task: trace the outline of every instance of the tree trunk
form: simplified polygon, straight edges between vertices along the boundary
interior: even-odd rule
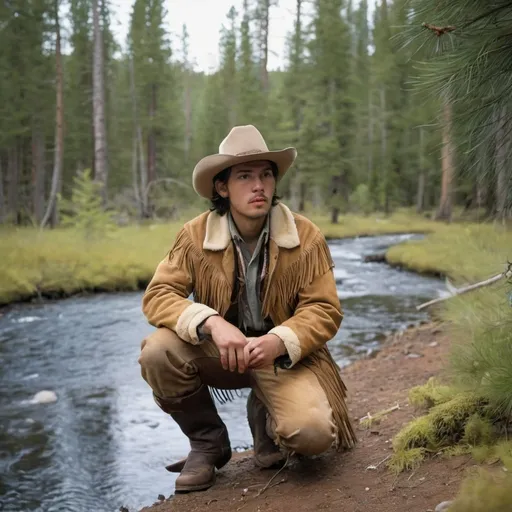
[[[156,139],[154,127],[154,123],[156,112],[156,86],[154,83],[151,87],[151,92],[149,112],[150,127],[148,137],[148,184],[156,179]]]
[[[300,198],[298,210],[301,213],[305,212],[305,203],[307,187],[303,178],[300,183]]]
[[[133,57],[130,60],[130,87],[132,103],[134,132],[133,137],[132,166],[132,170],[133,190],[140,216],[140,218],[146,217],[146,180],[147,172],[145,168],[144,153],[142,142],[142,136],[138,116],[137,98],[136,94],[134,66]],[[139,177],[140,176],[141,185],[139,188]]]
[[[187,165],[190,157],[190,150],[192,135],[192,114],[191,95],[189,74],[189,70],[187,68],[185,71],[184,98],[184,111],[185,121],[184,144],[184,160]],[[233,127],[234,121],[232,118],[231,123]]]
[[[389,202],[387,181],[389,172],[387,154],[387,126],[386,103],[386,92],[383,85],[380,90],[380,98],[381,114],[380,118],[381,124],[381,151],[380,172],[379,174],[381,190],[384,190],[385,197],[384,198],[384,210],[386,214],[389,212]]]
[[[373,136],[374,138],[373,130],[374,126],[373,119],[373,115],[372,100],[371,92],[369,89],[368,94],[368,147],[368,159],[367,180],[369,184],[371,181],[371,177],[373,170]]]
[[[420,142],[420,150],[419,159],[420,173],[418,179],[417,197],[416,206],[416,213],[422,213],[424,209],[425,187],[425,169],[424,146],[424,132],[421,126],[419,130]]]
[[[104,50],[102,31],[99,20],[99,11],[98,0],[94,0],[92,5],[93,11],[94,49],[93,54],[93,91],[94,145],[94,172],[95,180],[101,184],[101,193],[103,204],[106,205],[107,199],[107,187],[108,175],[105,112],[104,64],[104,58],[103,54]]]
[[[495,150],[496,158],[496,172],[497,176],[496,183],[496,220],[500,221],[504,224],[509,214],[509,210],[508,197],[511,192],[512,181],[511,177],[512,175],[511,166],[509,162],[510,135],[507,120],[507,113],[506,108],[503,108],[498,119],[499,126],[496,138]]]
[[[437,220],[451,221],[452,211],[452,205],[454,165],[453,158],[454,147],[452,139],[452,107],[446,98],[443,105],[442,148],[442,172],[441,195],[439,208],[436,217]]]
[[[262,7],[263,7],[261,15],[262,17],[260,21],[261,25],[260,39],[261,57],[261,79],[263,90],[267,93],[269,88],[268,65],[268,48],[269,26],[269,20],[270,0],[262,0]]]
[[[32,133],[32,196],[33,214],[36,224],[39,225],[44,215],[45,175],[45,148],[44,137],[40,126],[34,126]]]
[[[61,57],[61,50],[60,27],[58,11],[59,9],[59,1],[55,0],[55,18],[56,40],[55,56],[56,60],[56,120],[55,143],[54,164],[50,196],[45,214],[41,222],[41,229],[47,224],[52,216],[55,222],[57,210],[56,205],[57,195],[59,191],[62,171],[63,157],[63,77]]]
[[[17,140],[13,147],[9,148],[8,153],[7,176],[7,214],[11,222],[17,223],[18,213],[19,185],[19,162],[17,144]]]
[[[4,180],[3,175],[2,156],[0,153],[0,224],[3,224],[5,221],[5,213],[4,192],[4,187],[3,182]]]

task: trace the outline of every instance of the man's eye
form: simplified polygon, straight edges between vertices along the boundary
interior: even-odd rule
[[[240,179],[246,179],[248,176],[248,174],[241,174],[237,177]]]

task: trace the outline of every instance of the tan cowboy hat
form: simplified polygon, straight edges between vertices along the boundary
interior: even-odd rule
[[[193,173],[193,188],[201,196],[211,200],[213,189],[213,177],[223,170],[234,165],[259,160],[269,160],[275,162],[278,169],[277,182],[281,179],[293,163],[297,155],[296,149],[292,147],[270,152],[261,134],[252,124],[243,126],[235,126],[221,143],[219,147],[219,153],[207,156],[200,160],[195,167]]]

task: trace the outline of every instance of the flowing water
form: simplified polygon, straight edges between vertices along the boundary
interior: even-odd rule
[[[145,382],[141,378],[137,359],[142,338],[152,331],[141,312],[141,293],[124,293],[75,298],[39,305],[20,305],[4,311],[0,323],[0,510],[14,512],[104,512],[117,511],[123,504],[132,512],[155,501],[159,494],[172,494],[175,476],[164,469],[165,465],[188,453],[188,441],[172,420],[158,409]],[[364,255],[383,252],[387,247],[415,236],[402,235],[353,239],[329,242],[336,265],[335,274],[345,314],[341,329],[329,345],[336,360],[342,366],[377,349],[386,334],[426,319],[426,315],[415,310],[416,305],[437,295],[442,286],[442,281],[391,268],[383,263],[364,263]],[[220,414],[228,426],[233,447],[243,449],[251,446],[250,432],[245,419],[245,392],[233,401],[219,406]],[[53,390],[57,395],[57,402],[45,404],[33,403],[32,398],[40,390]]]

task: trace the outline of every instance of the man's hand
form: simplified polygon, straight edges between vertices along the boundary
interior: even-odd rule
[[[272,365],[277,357],[286,354],[286,348],[282,340],[277,335],[271,334],[267,334],[262,336],[254,338],[248,338],[248,343],[245,350],[249,357],[248,367],[252,369],[260,369],[266,366]]]
[[[211,335],[213,341],[219,350],[222,367],[226,370],[234,371],[238,368],[238,373],[244,373],[248,366],[249,360],[248,353],[244,350],[248,341],[242,332],[236,327],[228,322],[220,316],[212,316],[207,319],[203,325],[203,331],[207,334]]]

